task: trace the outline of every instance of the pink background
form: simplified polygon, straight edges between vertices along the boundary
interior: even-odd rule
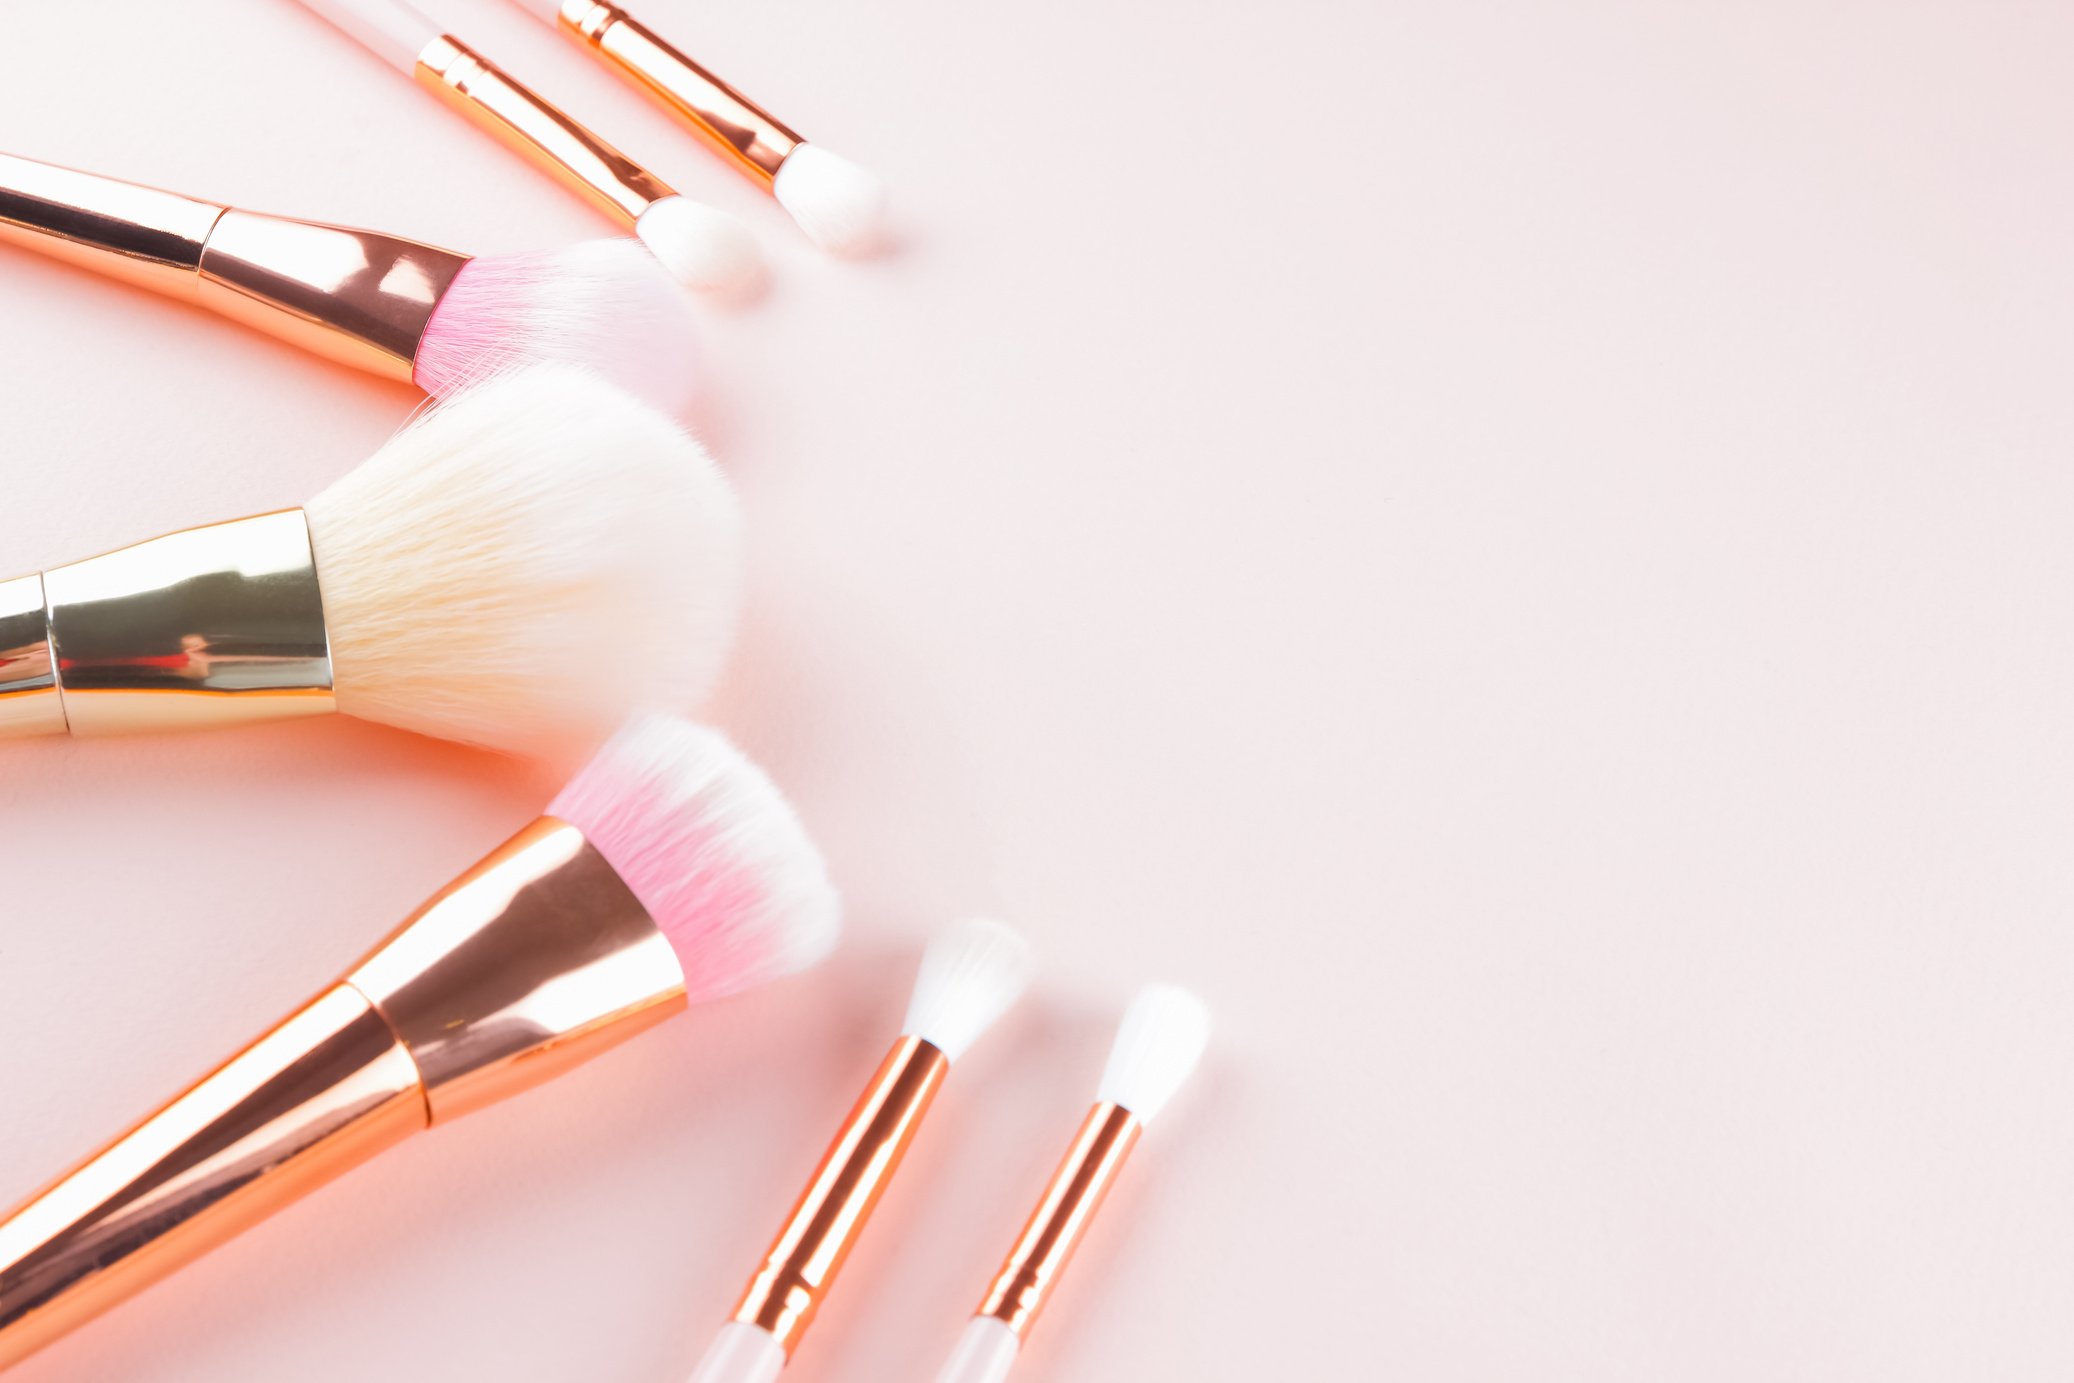
[[[22,1381],[681,1380],[896,1024],[919,940],[954,913],[997,911],[1031,930],[1045,965],[1033,999],[965,1063],[790,1378],[896,1381],[930,1376],[1082,1111],[1122,999],[1156,975],[1200,987],[1221,1024],[1205,1074],[1155,1129],[1018,1375],[1060,1379],[2030,1380],[2074,1376],[2074,1144],[2068,1027],[2074,824],[2074,464],[2074,15],[2053,4],[1324,3],[643,4],[641,10],[809,132],[885,171],[900,197],[902,252],[863,267],[829,263],[659,114],[507,5],[439,0],[440,17],[692,191],[750,215],[779,262],[767,302],[708,322],[713,401],[697,425],[740,482],[754,527],[750,631],[714,716],[773,768],[826,846],[852,907],[847,943],[819,974],[689,1018],[549,1089],[402,1149],[20,1369]],[[11,746],[0,807],[0,1200],[27,1192],[324,982],[420,896],[537,810],[554,785],[538,771],[345,721],[204,739]],[[14,6],[0,50],[4,147],[274,211],[379,226],[486,253],[598,234],[577,203],[284,2]],[[12,253],[0,254],[1,570],[26,570],[190,523],[300,501],[379,444],[415,400],[184,309]]]

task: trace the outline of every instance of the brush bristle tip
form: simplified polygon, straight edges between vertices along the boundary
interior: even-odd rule
[[[953,924],[931,942],[925,952],[904,1024],[903,1033],[926,1040],[954,1063],[1014,1002],[1029,982],[1032,965],[1031,946],[1014,928],[993,919],[968,919]]]
[[[736,217],[679,195],[665,198],[649,205],[636,220],[635,234],[680,283],[695,291],[725,297],[746,296],[761,284],[765,269],[760,248],[748,228]]]
[[[854,162],[811,143],[797,147],[781,165],[773,183],[773,193],[803,231],[818,247],[832,254],[850,256],[866,254],[883,244],[887,199],[884,185],[873,172]]]
[[[1207,1045],[1211,1028],[1208,1006],[1193,993],[1172,984],[1150,984],[1140,990],[1127,1008],[1103,1073],[1099,1099],[1130,1111],[1145,1123],[1154,1119],[1195,1070]]]

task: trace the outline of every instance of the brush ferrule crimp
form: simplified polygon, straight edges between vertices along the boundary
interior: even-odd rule
[[[0,585],[0,735],[70,732],[79,735],[189,728],[325,713],[335,709],[329,648],[307,521],[298,508],[178,532]],[[40,592],[40,613],[29,603]]]

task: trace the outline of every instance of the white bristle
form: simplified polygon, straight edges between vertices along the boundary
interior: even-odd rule
[[[673,716],[643,715],[633,718],[559,793],[546,813],[580,828],[649,912],[680,957],[689,997],[696,1003],[752,987],[812,965],[831,950],[840,928],[840,905],[821,856],[790,803],[767,775],[717,732]]]
[[[468,262],[439,301],[417,350],[412,376],[424,391],[443,398],[500,370],[537,361],[557,361],[585,365],[667,413],[681,412],[691,399],[695,377],[695,335],[689,297],[642,244],[628,236],[589,241],[551,251],[480,257]]]
[[[931,942],[924,954],[902,1033],[923,1038],[955,1062],[996,1019],[1008,1009],[1027,985],[1031,968],[1031,949],[1025,937],[1002,922],[972,918],[953,925]]]
[[[746,226],[734,216],[677,194],[651,203],[638,217],[634,232],[653,254],[682,283],[693,290],[727,296],[744,294],[758,285],[764,272],[760,249]]]
[[[1210,1036],[1210,1014],[1203,1001],[1190,992],[1170,984],[1154,984],[1141,988],[1128,1007],[1101,1078],[1099,1099],[1125,1108],[1149,1124],[1195,1070]]]
[[[875,174],[848,159],[810,143],[797,146],[781,165],[773,181],[773,194],[815,244],[830,253],[844,255],[864,253],[878,246],[883,236],[886,196],[883,184]]]
[[[731,635],[739,588],[739,513],[730,487],[702,450],[679,426],[588,371],[567,365],[535,365],[490,379],[417,418],[375,455],[307,505],[340,711],[418,732],[547,758],[593,747],[634,708],[690,706],[714,680]]]

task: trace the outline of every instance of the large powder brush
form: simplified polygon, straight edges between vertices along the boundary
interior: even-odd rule
[[[535,365],[487,380],[419,416],[379,452],[305,505],[183,531],[0,584],[0,737],[199,728],[336,712],[474,745],[553,758],[586,752],[636,707],[689,707],[713,681],[732,633],[739,592],[739,513],[731,488],[700,447],[677,424],[592,374],[571,366]]]

